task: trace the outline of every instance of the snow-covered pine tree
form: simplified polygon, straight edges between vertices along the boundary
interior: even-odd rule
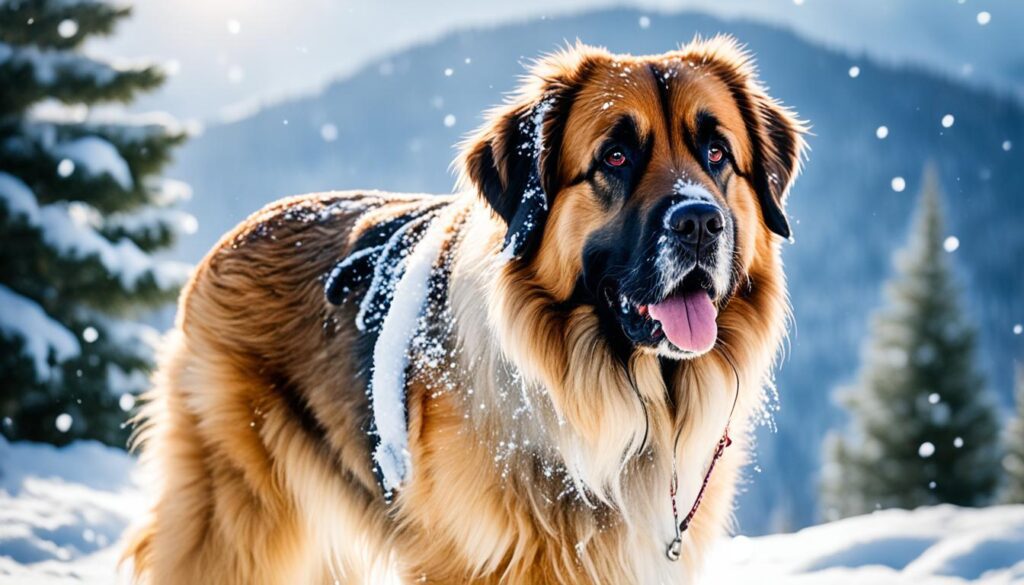
[[[856,383],[841,395],[853,419],[849,435],[832,435],[827,439],[823,485],[824,510],[827,518],[843,517],[891,507],[907,508],[942,503],[972,506],[985,504],[992,497],[999,477],[999,427],[995,408],[975,363],[975,333],[961,301],[961,291],[949,265],[946,237],[941,210],[941,192],[937,170],[930,166],[925,169],[922,192],[907,246],[895,256],[897,273],[886,285],[887,304],[872,319],[870,336]]]
[[[1005,503],[1024,504],[1024,365],[1018,365],[1016,369],[1015,388],[1016,413],[1006,429],[1005,434],[1005,454],[1003,458],[1003,464],[1005,479],[1000,499]]]
[[[104,62],[81,51],[85,38],[112,33],[116,23],[129,15],[131,8],[101,0],[0,0],[0,422],[5,437],[62,443],[78,438],[92,438],[123,447],[128,431],[123,425],[151,366],[153,330],[132,321],[142,312],[173,299],[188,270],[182,265],[153,259],[152,253],[168,246],[178,232],[194,230],[194,218],[172,208],[176,200],[188,195],[187,186],[155,176],[169,160],[170,150],[187,138],[184,128],[166,115],[129,115],[115,104],[128,102],[138,93],[158,87],[166,75],[152,63]]]

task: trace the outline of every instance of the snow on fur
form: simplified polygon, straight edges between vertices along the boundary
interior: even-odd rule
[[[540,218],[548,209],[548,198],[541,185],[539,171],[539,162],[544,149],[544,120],[553,106],[553,98],[546,98],[536,105],[530,117],[520,121],[519,129],[528,139],[518,146],[519,153],[532,158],[532,168],[526,186],[520,196],[520,204],[514,220],[516,226],[510,229],[506,235],[503,248],[498,257],[500,261],[507,262],[521,257],[530,238],[530,233],[542,222]]]
[[[431,275],[445,240],[448,222],[441,219],[434,219],[426,233],[408,257],[404,271],[395,288],[394,295],[384,320],[374,349],[372,374],[370,387],[374,418],[379,441],[373,457],[383,477],[385,490],[389,491],[400,486],[411,471],[405,404],[406,369],[409,361],[409,345],[417,332],[420,314],[427,300]]]
[[[385,243],[380,253],[380,257],[375,266],[370,285],[361,302],[355,321],[358,330],[362,332],[372,328],[370,323],[380,323],[383,319],[391,298],[405,267],[408,257],[422,234],[422,227],[436,217],[435,213],[431,212],[410,220],[401,226]]]

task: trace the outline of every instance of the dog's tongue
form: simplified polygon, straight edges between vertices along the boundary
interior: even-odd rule
[[[716,311],[707,292],[702,289],[670,298],[660,303],[649,305],[649,315],[660,322],[667,338],[680,349],[697,353],[701,353],[710,349],[714,345],[717,335]]]

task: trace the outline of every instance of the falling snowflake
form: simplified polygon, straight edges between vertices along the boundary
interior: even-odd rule
[[[65,39],[73,37],[77,34],[79,28],[77,22],[71,19],[65,19],[60,22],[57,29],[60,36]]]
[[[918,452],[920,457],[924,458],[928,458],[932,456],[935,452],[935,445],[930,442],[923,442],[919,447]]]
[[[859,66],[854,65],[856,66],[851,66],[848,71],[848,73],[849,77],[853,78],[857,78],[860,74],[861,71],[859,67]]]
[[[320,132],[322,139],[326,142],[332,142],[336,140],[338,136],[338,130],[335,124],[331,123],[327,123],[321,126]]]
[[[228,29],[229,34],[236,35],[240,34],[241,26],[240,22],[235,19],[229,19],[226,23],[227,31]]]
[[[1016,335],[1021,335],[1024,330],[1024,325],[1023,325],[1019,323],[1013,326],[1013,333]]]
[[[647,29],[650,27],[651,21],[648,16],[645,15],[640,17],[638,23],[641,29]]]
[[[55,421],[55,425],[58,431],[62,433],[65,433],[69,431],[73,423],[73,418],[70,414],[66,413],[62,413],[56,417]]]
[[[97,340],[99,335],[97,330],[94,327],[90,326],[84,329],[82,335],[83,340],[87,343],[92,343]]]
[[[982,11],[978,13],[976,18],[979,25],[984,26],[990,23],[991,19],[991,14],[987,11]]]
[[[451,68],[446,68],[444,71],[444,75],[447,77],[451,77],[454,73],[454,70]]]
[[[899,193],[904,191],[906,187],[906,182],[904,178],[900,176],[895,176],[891,181],[891,187],[893,191]]]
[[[958,448],[962,448],[964,444],[964,440],[960,437],[959,436],[955,438],[953,443],[955,448],[960,449]]]
[[[938,403],[940,400],[940,395],[937,393],[931,393],[928,397],[928,402],[933,405]]]
[[[123,393],[119,398],[118,404],[122,411],[127,412],[134,408],[136,401],[135,397],[129,393]]]
[[[73,161],[69,159],[65,158],[60,161],[57,167],[57,172],[60,177],[65,178],[69,177],[73,173],[75,169],[75,165]]]
[[[875,134],[878,139],[886,139],[889,134],[889,129],[884,125],[877,127]]]
[[[449,128],[454,126],[456,122],[456,118],[453,114],[449,114],[444,117],[443,122],[444,126]]]
[[[960,245],[959,239],[955,236],[948,236],[944,241],[943,246],[946,252],[952,253],[958,249]]]
[[[941,124],[944,128],[948,128],[952,127],[955,121],[955,117],[951,114],[945,114],[941,120]]]
[[[1002,144],[1002,150],[1006,152],[1010,151],[1012,148],[1012,142],[1008,140],[1004,140]]]

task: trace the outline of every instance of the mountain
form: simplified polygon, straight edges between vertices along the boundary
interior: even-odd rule
[[[274,99],[322,87],[339,75],[348,75],[375,58],[441,37],[453,30],[525,19],[549,18],[600,8],[633,8],[647,10],[653,28],[659,27],[659,11],[697,10],[723,18],[741,18],[785,26],[818,43],[848,51],[862,52],[885,63],[915,64],[980,85],[1014,92],[1024,99],[1024,58],[1018,48],[1024,5],[1020,0],[519,0],[512,2],[481,0],[338,2],[330,0],[291,0],[287,2],[253,2],[245,0],[219,0],[215,2],[135,2],[132,21],[114,36],[89,45],[91,50],[112,55],[148,55],[167,61],[178,74],[156,93],[142,97],[133,108],[167,110],[179,117],[215,118],[239,102]]]
[[[195,261],[227,229],[261,205],[283,195],[327,189],[372,188],[406,191],[449,192],[453,182],[449,167],[457,140],[481,122],[481,113],[514,87],[526,60],[576,38],[620,52],[653,53],[671,49],[696,34],[731,33],[749,45],[772,92],[813,124],[810,159],[789,200],[796,243],[783,247],[796,319],[785,360],[777,375],[780,408],[760,433],[759,455],[739,511],[742,530],[753,533],[804,526],[817,519],[816,486],[821,438],[843,420],[831,397],[834,389],[853,378],[869,311],[880,303],[880,283],[891,271],[891,252],[903,241],[925,161],[934,161],[941,175],[950,230],[961,242],[953,254],[971,317],[978,323],[988,381],[1006,405],[1010,400],[1013,359],[1024,355],[1024,336],[1014,334],[1013,325],[1024,320],[1024,205],[1020,204],[1024,186],[1024,109],[1012,98],[993,94],[917,69],[892,67],[818,46],[784,30],[744,21],[724,21],[691,12],[659,17],[643,28],[638,11],[615,10],[462,32],[393,55],[325,88],[320,94],[268,107],[236,123],[214,126],[182,149],[174,172],[196,189],[190,211],[200,218],[200,231],[179,250],[182,258]],[[890,185],[900,176],[907,187],[898,193]],[[875,130],[884,125],[889,135],[877,139]]]

